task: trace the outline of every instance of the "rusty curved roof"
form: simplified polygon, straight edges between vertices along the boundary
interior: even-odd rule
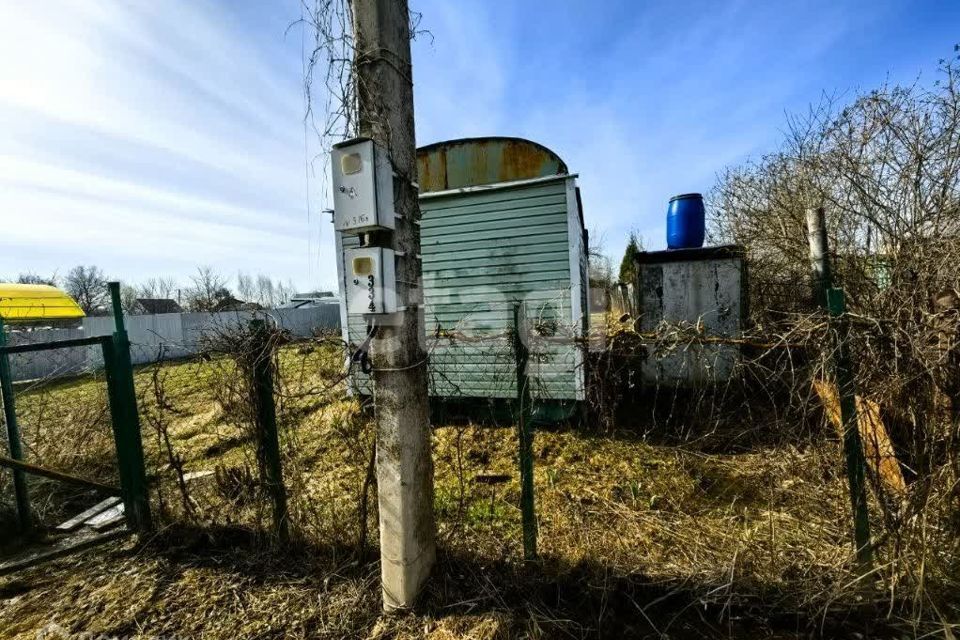
[[[526,139],[511,137],[481,137],[458,139],[434,143],[417,149],[418,179],[421,194],[465,187],[516,181],[556,175],[568,174],[567,166],[558,155],[543,145]]]

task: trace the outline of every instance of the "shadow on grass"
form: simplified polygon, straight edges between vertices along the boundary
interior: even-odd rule
[[[616,575],[611,567],[591,561],[570,564],[547,558],[535,564],[487,559],[471,553],[441,550],[432,576],[416,608],[407,614],[389,618],[395,635],[419,635],[429,623],[456,618],[497,617],[506,637],[630,638],[635,637],[703,638],[708,637],[758,638],[841,637],[885,637],[895,635],[894,629],[877,621],[877,611],[868,606],[832,611],[783,610],[768,604],[774,600],[744,595],[758,592],[743,585],[711,585],[655,581],[642,574]],[[241,576],[258,585],[283,585],[292,581],[316,587],[320,600],[340,583],[352,583],[369,592],[362,605],[345,614],[354,617],[353,628],[370,630],[380,619],[377,549],[367,548],[359,559],[353,549],[320,547],[298,542],[280,546],[249,530],[234,528],[205,529],[170,528],[150,541],[144,550],[166,557],[173,576],[179,566],[204,566]]]

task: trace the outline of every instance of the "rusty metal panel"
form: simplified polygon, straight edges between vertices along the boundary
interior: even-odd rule
[[[489,137],[464,139],[442,142],[418,149],[418,181],[421,193],[435,192],[466,187],[517,181],[569,173],[566,165],[554,152],[539,144],[519,138]]]

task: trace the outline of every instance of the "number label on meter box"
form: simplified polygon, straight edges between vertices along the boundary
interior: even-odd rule
[[[362,315],[392,313],[396,311],[395,253],[390,249],[375,247],[345,249],[344,262],[347,272],[346,285],[347,293],[347,314]]]

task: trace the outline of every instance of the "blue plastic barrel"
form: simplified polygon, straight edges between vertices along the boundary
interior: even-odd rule
[[[669,249],[698,248],[703,246],[705,231],[705,211],[702,194],[696,193],[690,193],[675,196],[669,200],[667,215],[667,241]]]

